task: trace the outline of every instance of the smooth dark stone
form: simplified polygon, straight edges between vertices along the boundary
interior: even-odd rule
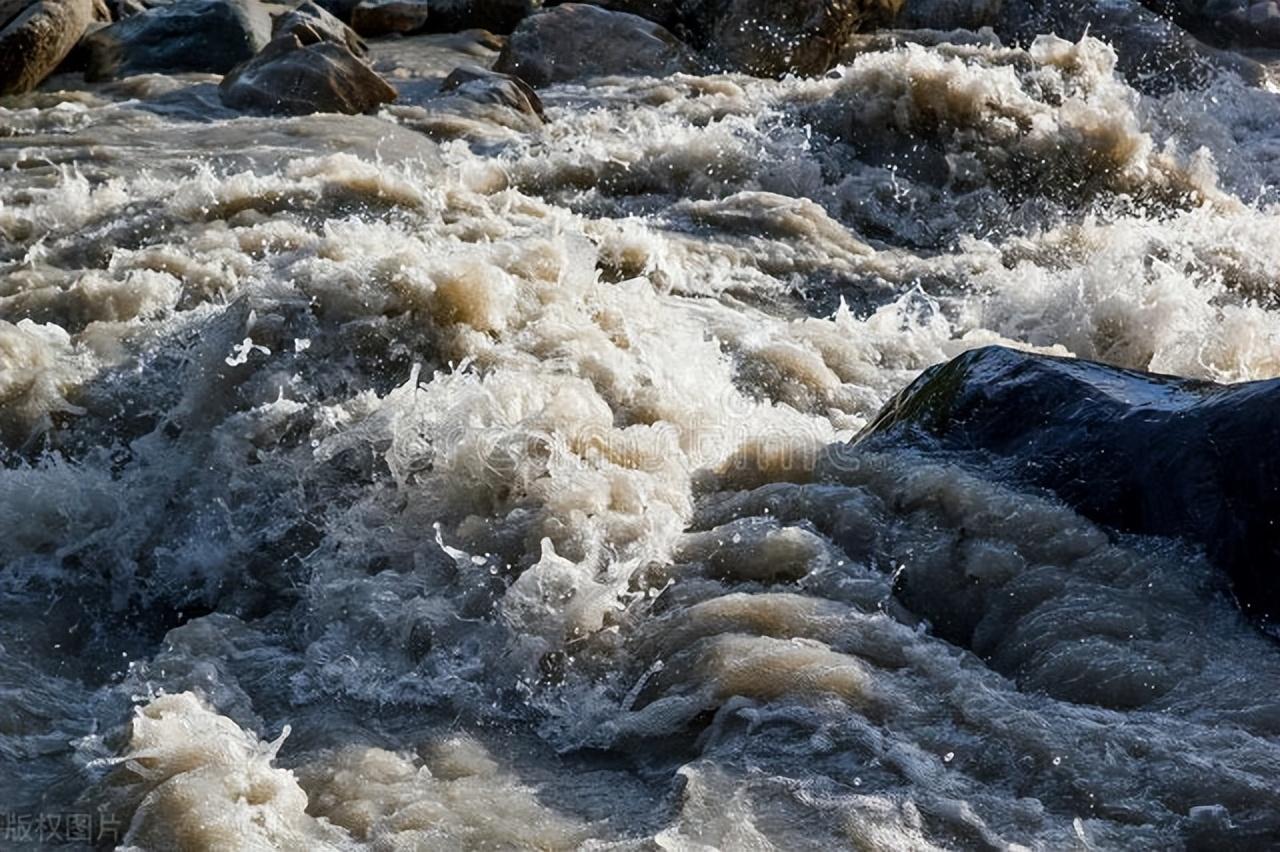
[[[870,447],[914,447],[933,454],[944,454],[984,475],[1004,481],[1049,490],[1086,517],[1118,531],[1178,538],[1203,547],[1211,561],[1226,572],[1239,605],[1250,616],[1272,624],[1280,619],[1280,380],[1224,385],[1122,369],[1093,362],[1036,355],[999,347],[974,350],[927,371],[891,401],[854,441]]]
[[[90,58],[86,77],[97,79],[143,73],[203,72],[220,74],[251,58],[271,40],[272,24],[269,14],[257,0],[180,0],[170,5],[154,7],[133,15],[88,36],[84,42]]]

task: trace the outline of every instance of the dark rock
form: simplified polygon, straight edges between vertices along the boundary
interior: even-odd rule
[[[67,57],[93,19],[95,5],[89,0],[38,0],[11,16],[12,7],[0,8],[0,14],[11,15],[10,20],[0,30],[0,95],[22,93],[35,88]]]
[[[1073,42],[1088,34],[1112,45],[1117,52],[1117,68],[1128,83],[1146,94],[1164,94],[1175,89],[1201,86],[1214,79],[1220,69],[1234,72],[1251,84],[1261,84],[1267,75],[1260,64],[1232,52],[1220,50],[1204,43],[1169,20],[1145,8],[1134,0],[1109,0],[1099,3],[1092,0],[1013,0],[1000,4],[994,29],[1004,40],[1013,42],[1030,41],[1036,34],[1052,32]]]
[[[270,41],[272,25],[269,14],[257,0],[181,0],[171,5],[154,7],[126,18],[85,38],[85,47],[89,55],[89,67],[85,76],[92,80],[142,73],[202,72],[221,74],[251,58]]]
[[[1280,48],[1280,4],[1273,0],[1142,0],[1142,4],[1153,12],[1169,19],[1201,40],[1219,46]]]
[[[172,5],[175,0],[110,0],[109,7],[112,11],[112,20],[119,20],[154,8]]]
[[[319,5],[309,0],[293,10],[275,19],[273,31],[275,39],[293,32],[304,25],[319,35],[325,40],[344,45],[356,56],[367,56],[368,47],[358,34],[339,19]]]
[[[360,0],[315,0],[315,3],[342,21],[349,23],[351,17],[352,11]]]
[[[858,28],[886,22],[896,14],[902,0],[683,0],[680,11],[682,26],[688,30],[693,44],[704,51],[715,62],[727,68],[761,76],[782,76],[788,73],[807,75],[821,74],[832,67],[847,39]]]
[[[682,24],[680,8],[681,0],[585,0],[591,5],[595,5],[608,10],[633,14],[655,22],[673,31]]]
[[[274,41],[261,53],[225,76],[219,88],[219,94],[224,104],[236,109],[295,115],[303,115],[317,112],[364,113],[396,98],[396,91],[343,44],[325,38],[305,24],[300,24]]]
[[[494,66],[497,71],[517,77],[534,87],[595,77],[628,75],[661,76],[693,69],[694,58],[682,42],[660,25],[634,15],[608,11],[595,6],[572,3],[555,7],[526,18],[512,34]]]
[[[396,33],[409,33],[423,28],[429,18],[429,8],[426,0],[361,0],[352,8],[350,21],[352,28],[362,36],[378,36]]]
[[[457,32],[469,29],[481,29],[504,34],[512,32],[524,18],[536,12],[541,6],[541,0],[431,0],[431,17],[427,29],[439,32]]]
[[[22,12],[26,10],[30,5],[33,5],[33,0],[0,0],[0,28],[3,28]]]
[[[518,78],[475,66],[461,66],[449,74],[441,85],[441,92],[455,91],[478,102],[499,104],[545,121],[544,107],[540,98],[532,87]]]
[[[931,454],[943,454],[990,477],[1050,491],[1089,519],[1122,532],[1178,538],[1204,547],[1210,560],[1226,572],[1239,605],[1250,616],[1275,623],[1280,614],[1280,380],[1223,385],[1121,369],[1093,362],[1034,355],[992,346],[967,353],[927,371],[889,403],[855,441],[868,447],[910,445]]]

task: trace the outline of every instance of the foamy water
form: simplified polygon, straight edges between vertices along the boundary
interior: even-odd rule
[[[846,447],[886,400],[927,367],[991,342],[1226,382],[1280,376],[1280,95],[1225,75],[1202,90],[1145,97],[1118,78],[1109,46],[1043,37],[1026,49],[944,45],[863,53],[825,78],[770,81],[732,75],[615,80],[543,90],[548,122],[537,130],[513,115],[401,102],[375,117],[235,118],[218,106],[208,77],[152,78],[0,101],[0,434],[9,447],[0,479],[1,800],[15,813],[99,811],[118,821],[120,843],[146,849],[949,849],[1159,849],[1280,843],[1280,650],[1241,617],[1200,555],[1169,542],[1112,536],[1055,502],[916,457]]]

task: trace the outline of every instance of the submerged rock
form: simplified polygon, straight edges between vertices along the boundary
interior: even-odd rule
[[[258,56],[236,68],[224,78],[219,88],[219,94],[226,105],[237,109],[296,115],[319,112],[364,113],[396,98],[395,90],[345,45],[326,39],[305,24],[301,24],[290,32],[276,39]]]
[[[362,36],[378,36],[396,33],[408,33],[421,29],[427,22],[429,15],[429,7],[425,0],[361,0],[351,10],[350,22],[353,29]]]
[[[915,446],[931,453],[944,453],[988,476],[1051,491],[1086,517],[1123,532],[1179,538],[1204,547],[1210,559],[1227,572],[1238,603],[1248,615],[1269,622],[1280,618],[1280,380],[1224,385],[1122,369],[1087,361],[1035,355],[998,347],[974,350],[927,371],[889,403],[856,440],[866,445]]]
[[[0,4],[0,96],[33,90],[69,55],[94,18],[94,4],[89,0],[39,0],[28,5]]]
[[[84,40],[89,62],[86,76],[91,80],[142,73],[202,72],[223,74],[252,57],[271,40],[272,24],[266,8],[255,0],[181,0],[171,5],[155,7],[131,16],[92,34]]]
[[[497,71],[517,77],[534,87],[601,76],[664,76],[693,68],[693,58],[686,46],[670,32],[656,23],[631,14],[609,11],[595,6],[572,3],[558,6],[525,19],[512,34],[494,66]]]

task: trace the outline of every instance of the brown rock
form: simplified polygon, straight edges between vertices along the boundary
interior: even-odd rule
[[[68,56],[95,16],[93,0],[38,0],[13,16],[0,30],[0,95],[21,93],[34,89]],[[0,13],[8,14],[3,8]]]
[[[225,76],[219,87],[219,93],[224,104],[235,109],[293,115],[300,115],[318,112],[365,113],[395,99],[397,93],[391,86],[343,44],[325,39],[313,29],[303,24],[274,41],[255,58],[238,66]]]
[[[273,39],[292,33],[300,27],[305,25],[326,40],[345,45],[354,54],[362,57],[368,54],[368,46],[355,31],[321,6],[309,0],[289,12],[275,19],[273,27]]]

